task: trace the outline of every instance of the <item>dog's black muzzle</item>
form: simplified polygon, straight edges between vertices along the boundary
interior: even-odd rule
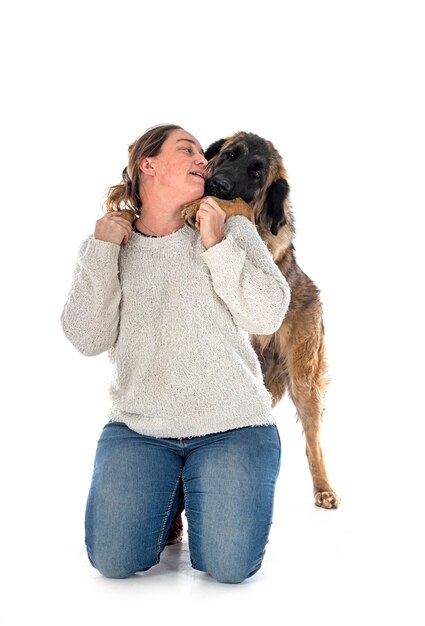
[[[205,185],[205,194],[215,196],[222,199],[233,199],[236,197],[233,192],[234,192],[235,184],[227,177],[222,174],[214,174],[211,178],[207,179]]]

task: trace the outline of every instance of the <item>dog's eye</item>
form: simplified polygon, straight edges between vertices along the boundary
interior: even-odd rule
[[[235,153],[231,151],[230,151],[226,153],[226,157],[230,160],[234,160],[235,158]]]
[[[260,173],[258,171],[254,170],[249,173],[250,178],[256,179],[260,179]]]

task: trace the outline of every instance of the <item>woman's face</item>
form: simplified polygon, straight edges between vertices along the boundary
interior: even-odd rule
[[[155,179],[155,183],[162,193],[169,194],[176,201],[182,205],[202,197],[204,192],[206,160],[199,142],[189,133],[184,130],[178,129],[172,131],[164,143],[158,155],[149,159],[153,168]]]

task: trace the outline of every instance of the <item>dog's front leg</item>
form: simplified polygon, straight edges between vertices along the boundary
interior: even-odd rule
[[[233,200],[225,200],[214,197],[213,198],[226,213],[226,219],[233,215],[241,215],[247,217],[255,226],[255,220],[253,208],[240,198],[237,198]],[[181,215],[189,225],[199,230],[199,224],[196,219],[196,215],[202,199],[199,199],[184,206]]]

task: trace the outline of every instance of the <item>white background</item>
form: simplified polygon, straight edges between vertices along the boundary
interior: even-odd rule
[[[146,2],[39,2],[11,2],[1,11],[2,107],[1,121],[2,417],[0,461],[1,490],[0,625],[153,624],[244,623],[328,624],[424,623],[423,593],[423,397],[424,309],[423,305],[424,119],[424,22],[419,1],[342,1]],[[58,320],[69,290],[80,241],[93,231],[106,187],[118,182],[127,157],[127,146],[150,126],[163,122],[179,123],[205,145],[238,130],[252,131],[273,141],[286,163],[297,227],[296,246],[298,263],[322,291],[331,379],[321,441],[331,481],[343,500],[339,511],[322,511],[314,507],[301,427],[288,400],[275,409],[284,448],[274,522],[263,567],[257,575],[240,586],[221,585],[190,568],[187,544],[167,549],[160,567],[126,581],[105,581],[89,565],[84,554],[83,515],[97,438],[106,420],[110,366],[106,355],[84,358],[64,339]]]

